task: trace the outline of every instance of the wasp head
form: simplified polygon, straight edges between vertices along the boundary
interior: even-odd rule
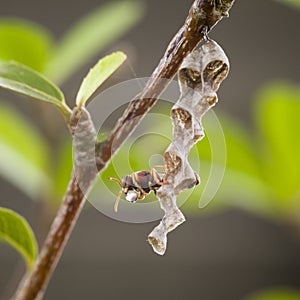
[[[139,196],[137,192],[133,190],[129,190],[125,195],[126,200],[130,202],[131,203],[135,203],[137,201],[138,197]]]

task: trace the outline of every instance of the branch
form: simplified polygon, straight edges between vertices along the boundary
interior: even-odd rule
[[[98,167],[100,171],[110,159],[116,151],[137,126],[150,109],[154,106],[158,98],[166,88],[170,81],[176,74],[184,58],[206,37],[208,33],[224,16],[228,16],[228,12],[234,3],[234,0],[196,0],[190,9],[189,14],[183,26],[174,37],[170,43],[164,55],[159,64],[151,76],[143,92],[130,102],[127,108],[108,138],[99,148],[97,155],[98,161]]]
[[[35,266],[33,272],[24,276],[26,276],[21,283],[16,295],[13,299],[22,300],[41,299],[43,295],[48,281],[52,273],[53,272],[72,231],[82,207],[83,203],[83,195],[77,183],[75,176],[72,176],[67,192],[64,198],[63,203],[58,212],[52,225],[49,233],[39,257],[38,261]]]
[[[153,73],[149,81],[141,94],[130,102],[126,110],[106,141],[96,147],[96,158],[98,173],[102,170],[116,151],[137,126],[140,121],[154,105],[157,99],[167,86],[170,81],[161,79],[172,79],[177,72],[183,60],[207,34],[217,22],[227,15],[235,0],[195,0],[192,6],[185,23],[172,40],[158,66]],[[85,202],[85,196],[80,189],[83,183],[87,191],[91,187],[93,182],[97,176],[97,172],[90,172],[90,167],[79,166],[80,168],[75,167],[75,170],[72,175],[67,191],[62,204],[54,220],[41,252],[38,260],[32,272],[23,279],[15,296],[14,300],[30,300],[42,298],[48,282],[61,256],[63,250],[68,240],[73,228]],[[90,120],[87,111],[80,111],[75,107],[70,124],[71,132],[74,133],[75,128],[81,121],[80,116],[84,114],[83,128],[87,125],[93,134],[92,123],[87,124]],[[79,172],[79,177],[84,179],[84,183],[80,182],[80,188],[77,180],[78,174]]]
[[[86,191],[90,188],[98,173],[92,171],[96,168],[91,168],[91,164],[85,163],[81,165],[81,158],[75,158],[76,163],[62,204],[56,215],[37,261],[32,272],[25,275],[15,296],[13,299],[18,300],[25,300],[42,299],[47,284],[58,262],[64,248],[68,240],[79,215],[85,203],[85,195],[82,190]],[[90,154],[85,151],[86,144],[94,143],[96,132],[88,112],[84,109],[80,110],[74,109],[70,125],[71,132],[73,132],[74,123],[72,123],[74,119],[81,119],[76,125],[76,138],[82,133],[83,138],[74,145],[76,151],[79,157],[84,152],[89,158]]]

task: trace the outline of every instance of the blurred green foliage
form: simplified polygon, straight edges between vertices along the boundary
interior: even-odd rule
[[[1,102],[0,105],[0,154],[0,175],[5,178],[21,190],[28,196],[33,199],[39,199],[42,191],[45,192],[51,190],[52,186],[50,175],[48,171],[48,161],[50,156],[48,151],[49,147],[47,142],[42,136],[38,129],[32,124],[14,108]],[[16,172],[16,167],[19,170]]]
[[[227,160],[224,180],[217,194],[215,201],[228,205],[233,205],[249,209],[257,213],[280,219],[297,218],[296,213],[300,207],[300,162],[299,158],[300,148],[300,142],[298,137],[300,108],[300,89],[290,84],[277,82],[266,86],[257,93],[253,113],[254,125],[252,129],[244,129],[240,123],[227,116],[218,114],[225,136],[227,148]],[[200,142],[197,146],[201,159],[207,152],[207,144]],[[212,130],[208,139],[217,139]],[[208,129],[215,124],[206,124],[204,119],[204,126]],[[210,148],[215,152],[219,148]]]
[[[266,87],[258,93],[254,110],[255,129],[245,130],[241,124],[222,114],[218,115],[224,132],[221,132],[212,114],[207,114],[203,122],[207,137],[197,144],[190,156],[190,160],[195,167],[200,163],[201,186],[195,188],[184,208],[193,213],[199,213],[199,202],[204,192],[209,180],[215,181],[215,177],[209,177],[212,168],[224,169],[225,173],[223,181],[216,195],[208,208],[222,208],[233,205],[250,210],[256,213],[281,219],[289,219],[299,208],[300,174],[300,162],[298,154],[300,150],[300,142],[297,138],[298,118],[300,111],[300,93],[298,88],[290,84],[276,83]],[[72,160],[67,158],[69,152],[64,144],[56,161],[58,167],[51,183],[47,174],[54,174],[43,170],[44,176],[40,176],[40,166],[34,161],[40,156],[47,156],[46,146],[39,149],[39,145],[45,145],[41,135],[33,134],[35,131],[26,120],[22,124],[22,140],[17,134],[22,118],[10,108],[3,106],[2,110],[3,116],[0,123],[2,131],[0,142],[1,147],[8,153],[1,164],[2,175],[32,196],[37,194],[37,190],[44,186],[39,183],[43,178],[53,189],[52,194],[60,197],[65,189],[72,167]],[[145,124],[146,128],[151,129],[151,133],[134,140],[130,138],[125,144],[102,175],[104,183],[109,176],[119,177],[129,174],[135,170],[148,169],[154,164],[161,164],[162,160],[152,163],[148,163],[151,156],[163,153],[167,146],[171,135],[171,123],[168,117],[164,117],[158,122],[151,122],[151,118]],[[18,161],[22,165],[31,164],[32,168],[25,167],[24,170],[32,170],[32,176],[15,176],[8,171],[11,164],[7,158],[13,154],[12,162]],[[25,143],[33,137],[37,140],[31,143],[36,145],[35,151],[39,151],[39,155],[30,156],[30,149],[28,149],[28,160],[24,151],[29,144],[19,147],[23,138]],[[225,136],[227,151],[227,161],[222,160],[224,149],[217,144],[213,145],[212,142],[224,139]],[[167,116],[170,108],[161,107],[159,112]],[[51,158],[44,157],[44,161],[50,162]],[[115,188],[109,184],[109,188],[116,192]],[[37,177],[41,180],[31,180]],[[6,124],[14,124],[12,127]]]
[[[292,8],[296,8],[300,9],[300,0],[275,0],[283,4],[291,6]]]
[[[75,24],[66,34],[56,46],[53,41],[50,33],[39,25],[23,20],[5,18],[0,21],[0,61],[2,60],[0,71],[1,81],[1,86],[17,92],[25,94],[41,100],[48,101],[60,106],[64,106],[64,97],[61,91],[53,84],[39,74],[20,64],[6,61],[14,60],[40,72],[45,72],[51,78],[61,82],[68,79],[74,72],[107,46],[131,28],[143,16],[143,6],[137,1],[112,1],[104,7],[100,7]],[[71,171],[72,165],[72,159],[66,157],[66,146],[64,142],[58,148],[58,153],[62,156],[56,157],[57,167],[53,166],[53,162],[48,151],[47,136],[42,137],[37,128],[22,116],[11,106],[1,103],[0,112],[0,145],[2,154],[0,158],[0,174],[32,198],[38,199],[41,191],[46,188],[54,190],[51,194],[61,197]],[[21,172],[16,173],[11,166],[15,164],[29,176],[27,176]],[[66,107],[62,107],[66,117],[70,114]],[[52,180],[50,175],[55,175]]]
[[[0,19],[0,39],[1,43],[0,52],[0,58],[7,61],[11,60],[15,60],[40,72],[44,72],[46,64],[49,60],[52,54],[53,41],[51,35],[43,28],[33,23],[24,20],[14,19]]]
[[[45,72],[58,82],[65,80],[75,71],[106,46],[118,38],[139,20],[142,15],[142,8],[139,2],[126,1],[112,2],[105,7],[98,9],[75,25],[62,40],[61,44],[55,47],[48,32],[38,25],[21,20],[9,19],[0,20],[0,87],[37,99],[54,104],[61,112],[67,121],[70,117],[72,111],[67,105],[63,94],[59,88],[40,73]],[[0,175],[13,184],[34,200],[41,199],[50,200],[56,207],[64,192],[71,173],[72,167],[71,142],[66,142],[57,147],[59,155],[55,160],[50,154],[47,136],[43,136],[38,129],[22,116],[11,105],[0,103]],[[34,235],[26,221],[19,215],[5,208],[0,208],[0,241],[8,243],[17,249],[23,256],[27,262],[28,267],[32,267],[37,255],[37,248]],[[83,81],[77,97],[82,107],[95,91],[121,64],[127,57],[121,52],[117,52],[103,58],[98,62]]]
[[[273,289],[265,291],[258,292],[246,298],[245,300],[300,300],[300,292],[289,288],[276,288],[278,289]]]
[[[142,2],[129,0],[112,1],[107,4],[96,9],[77,23],[63,36],[58,44],[54,47],[53,56],[48,62],[46,70],[46,75],[59,84],[67,79],[82,66],[90,61],[90,59],[123,35],[141,19],[143,15],[143,7]]]
[[[260,213],[279,216],[291,214],[299,205],[298,200],[299,194],[300,160],[297,154],[299,150],[299,142],[294,136],[297,125],[297,116],[299,112],[299,91],[293,86],[282,84],[274,84],[261,91],[257,98],[254,114],[256,129],[250,132],[227,116],[219,115],[226,141],[227,151],[227,160],[224,180],[215,198],[216,206],[225,205],[236,205]],[[79,66],[84,64],[93,54],[100,50],[134,24],[142,16],[142,7],[137,2],[127,1],[109,3],[106,7],[95,11],[76,24],[61,40],[60,44],[55,45],[47,31],[39,26],[26,21],[5,19],[0,22],[0,38],[6,47],[1,47],[0,58],[4,60],[14,59],[40,71],[45,71],[55,79],[62,81],[67,79]],[[217,141],[223,138],[209,115],[204,120],[205,129],[208,137],[196,145],[196,149],[189,158],[195,166],[200,157],[201,164],[200,169],[202,184],[196,188],[186,207],[194,212],[198,212],[198,203],[209,180],[209,174],[213,167],[224,169],[224,162],[220,161],[222,154],[219,147],[212,147],[209,142]],[[145,153],[144,142],[136,143],[129,153],[135,153],[131,158],[129,155],[130,168],[124,167],[124,175],[128,171],[151,167],[145,164],[145,157],[149,157],[154,153],[162,153],[167,145],[167,140],[158,142],[157,136],[147,137],[147,148]],[[22,176],[14,179],[10,172],[4,171],[10,163],[6,159],[6,163],[2,163],[2,174],[28,194],[36,195],[37,188],[33,187],[34,183],[29,181],[37,176],[28,176],[25,181]],[[71,164],[62,151],[58,151],[64,157],[65,165],[62,158],[57,157],[59,172],[66,170],[65,175],[56,174],[54,178],[61,178],[53,183],[47,185],[58,191],[57,195],[61,195],[65,187],[61,184],[68,181],[64,177],[70,174]],[[15,145],[5,143],[13,129],[11,125],[9,130],[5,126],[5,118],[3,118],[1,139],[3,151],[15,153],[14,162],[19,151],[18,142],[20,138],[15,138]],[[3,107],[4,114],[12,118],[21,118],[18,113],[14,114],[11,107],[7,108]],[[61,64],[69,54],[77,63],[75,67]],[[165,119],[152,129],[156,132],[160,132],[162,128],[170,126]],[[22,132],[23,141],[30,140],[31,132],[37,131],[32,128]],[[37,164],[29,159],[25,161],[26,151],[19,155],[20,161],[32,164],[37,170]],[[35,150],[39,149],[39,145],[48,143],[40,137]],[[124,154],[125,146],[115,159]],[[109,172],[114,172],[109,166],[103,177]],[[40,176],[44,182],[48,182],[47,176]],[[10,120],[10,124],[15,124],[19,126],[18,122]],[[67,70],[63,76],[61,69]],[[40,179],[35,186],[40,186]],[[49,162],[51,158],[43,158]],[[132,18],[128,19],[129,11]],[[109,27],[109,38],[103,36],[107,36]],[[82,44],[82,37],[86,39]],[[169,114],[167,108],[164,113]],[[166,134],[170,136],[170,130]],[[16,148],[13,152],[12,146]],[[63,145],[62,150],[67,146]]]
[[[234,120],[230,117],[221,113],[217,114],[223,130],[221,131],[213,113],[209,113],[204,117],[203,124],[207,136],[196,145],[189,157],[191,163],[200,175],[201,179],[201,184],[195,188],[192,194],[184,205],[184,209],[192,213],[200,213],[199,205],[202,206],[201,201],[208,201],[212,199],[203,199],[203,195],[209,183],[214,185],[217,193],[204,211],[234,206],[249,210],[258,214],[280,220],[298,217],[296,213],[300,207],[300,141],[298,137],[300,108],[300,89],[292,84],[278,82],[266,86],[257,93],[253,112],[254,126],[250,129],[244,128],[240,122]],[[113,176],[118,178],[137,170],[148,169],[154,164],[163,164],[162,160],[152,163],[150,158],[155,154],[162,154],[170,142],[171,132],[171,123],[168,117],[152,120],[150,116],[148,123],[144,126],[147,130],[145,134],[137,139],[130,138],[116,155],[108,167],[102,174],[102,179],[105,184],[107,177]],[[212,168],[226,171],[221,185],[217,192],[216,177],[217,172],[210,174]],[[160,114],[168,116],[171,106],[158,108]],[[221,141],[225,138],[226,144],[226,161],[224,157],[224,147],[215,141]],[[116,194],[119,188],[111,182],[108,187]]]
[[[300,141],[298,135],[299,127],[300,103],[300,88],[291,86],[282,83],[278,83],[270,86],[259,93],[255,110],[255,117],[258,133],[257,142],[259,143],[261,172],[265,184],[270,187],[272,195],[274,207],[278,213],[292,212],[299,207],[300,187]]]
[[[122,1],[113,1],[96,9],[90,14],[86,16],[78,22],[63,35],[58,43],[54,43],[53,39],[50,33],[39,25],[28,21],[14,18],[10,19],[0,19],[0,59],[7,61],[13,60],[19,62],[45,74],[49,78],[58,84],[70,78],[79,68],[83,66],[106,47],[118,39],[137,23],[142,18],[144,9],[141,2],[130,0],[124,0]]]
[[[225,169],[223,181],[214,199],[208,206],[208,210],[219,209],[234,205],[276,219],[298,218],[296,214],[300,207],[300,141],[298,136],[300,108],[300,88],[286,83],[273,83],[263,88],[257,95],[253,113],[255,126],[252,130],[246,129],[231,117],[218,114],[223,130],[222,134],[212,114],[207,114],[203,122],[207,137],[202,140],[191,152],[190,159],[195,169],[199,168],[202,184],[196,187],[184,205],[184,209],[191,213],[199,213],[199,200],[204,201],[203,196],[210,181],[216,179],[210,175],[211,170],[220,170],[219,177]],[[76,71],[109,44],[116,40],[137,22],[144,13],[140,2],[126,1],[110,2],[103,8],[99,8],[76,24],[62,37],[60,42],[56,44],[47,30],[38,25],[23,20],[11,19],[0,19],[0,60],[8,61],[14,60],[48,76],[57,83],[61,83],[69,78]],[[0,103],[0,174],[31,198],[36,200],[46,193],[50,195],[49,199],[56,205],[64,194],[72,169],[71,141],[67,140],[57,147],[57,156],[54,160],[50,155],[47,138],[42,136],[38,129],[21,115],[11,106]],[[150,122],[146,124],[152,133],[137,139],[130,138],[113,159],[101,176],[111,191],[117,194],[119,187],[106,181],[108,177],[119,177],[140,169],[149,169],[152,165],[162,163],[154,154],[162,154],[168,145],[171,134],[171,123],[169,118],[164,118],[159,122]],[[18,64],[5,64],[1,65],[11,68],[10,77],[5,79],[9,88],[22,93],[25,89],[27,94],[40,99],[52,102],[57,105],[57,101],[64,102],[63,94],[52,84],[38,74]],[[0,239],[5,240],[22,253],[29,266],[33,264],[37,252],[35,239],[26,221],[16,214],[6,209],[0,209]],[[256,294],[247,300],[295,300],[300,299],[299,293],[286,290],[276,290]],[[224,148],[217,145],[225,136],[227,151],[227,160],[225,165],[224,158]],[[279,1],[300,8],[300,0],[281,0]],[[170,107],[160,107],[160,114],[169,115]],[[145,201],[156,201],[153,195]],[[18,172],[15,172],[14,164],[18,166]],[[48,96],[55,96],[53,102]],[[94,86],[88,97],[95,90]]]

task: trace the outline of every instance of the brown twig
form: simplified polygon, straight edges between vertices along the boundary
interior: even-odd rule
[[[107,140],[97,147],[96,152],[96,157],[98,172],[100,172],[116,151],[137,126],[140,121],[155,104],[159,96],[168,85],[169,81],[161,79],[172,79],[177,72],[183,60],[207,34],[210,30],[222,17],[227,15],[235,0],[195,0],[192,6],[185,23],[172,40],[158,66],[153,73],[149,81],[141,94],[130,102],[126,110],[111,133]],[[84,204],[85,197],[76,179],[77,177],[74,171],[62,204],[54,220],[41,252],[38,260],[32,272],[25,277],[20,286],[14,298],[16,300],[26,300],[41,299],[43,295],[48,282],[57,264],[74,226]],[[98,173],[90,173],[88,168],[82,168],[79,170],[74,168],[81,173],[79,177],[87,180],[83,183],[87,189],[91,186]],[[77,111],[72,114],[75,116],[70,125],[72,133],[81,113]]]
[[[158,98],[170,82],[169,80],[175,76],[183,60],[208,33],[223,16],[228,16],[228,12],[235,0],[196,0],[190,9],[189,14],[183,26],[174,37],[170,43],[164,55],[141,94],[131,101],[123,115],[118,122],[107,140],[102,145],[98,154],[99,162],[99,169],[101,169],[101,165],[107,162],[137,126],[141,120],[155,104]]]
[[[77,183],[75,176],[72,176],[72,178],[62,205],[58,212],[52,225],[49,233],[39,257],[39,259],[32,273],[28,274],[27,275],[21,285],[14,299],[26,300],[33,299],[41,299],[43,295],[48,281],[55,267],[74,226],[80,212],[84,201],[82,201],[84,197]]]

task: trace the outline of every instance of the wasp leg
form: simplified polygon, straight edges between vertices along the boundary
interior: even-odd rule
[[[123,191],[121,189],[120,191],[117,198],[115,203],[114,206],[114,210],[117,214],[118,210],[118,205]]]
[[[153,167],[152,167],[150,171],[150,175],[154,178],[156,177],[156,174],[154,174],[159,172],[154,168],[159,168],[160,167],[166,169],[166,166],[155,166]]]
[[[156,184],[161,185],[167,184],[168,182],[163,179],[161,181],[160,177],[159,179],[156,173],[155,167],[153,167],[150,172],[151,177],[153,178]],[[166,166],[158,166],[156,167],[161,167],[166,168]]]
[[[153,166],[151,169],[150,173],[155,180],[156,183],[161,182],[159,177],[158,179],[157,176],[155,173],[156,173],[161,176],[164,176],[166,173],[167,165],[156,165],[158,166]],[[159,169],[163,169],[163,171],[157,171],[156,168]],[[162,174],[159,173],[164,173]]]
[[[156,184],[161,185],[161,186],[167,184],[168,184],[170,183],[164,180],[162,181],[156,182]]]
[[[157,169],[155,168],[160,169],[166,169],[167,167],[167,165],[157,165],[155,166],[154,166],[150,169]]]
[[[167,169],[167,165],[157,165],[152,167],[150,173],[151,171],[151,174],[152,176],[154,171],[156,171],[158,174],[163,175],[159,173],[161,173],[165,174]],[[160,170],[155,170],[157,169],[162,169]]]
[[[147,194],[147,193],[141,191],[141,194],[139,195],[137,199],[139,200],[143,200]]]

